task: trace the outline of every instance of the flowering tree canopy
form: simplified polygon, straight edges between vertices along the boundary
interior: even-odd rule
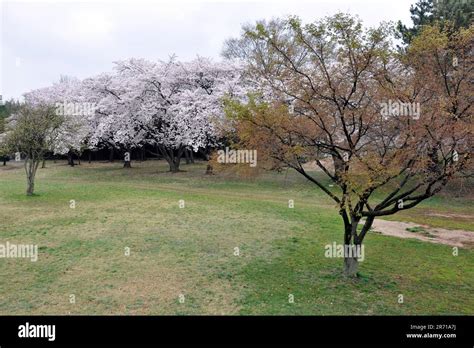
[[[81,81],[77,79],[63,78],[52,86],[35,90],[25,94],[25,101],[32,105],[47,105],[56,107],[57,112],[65,115],[65,121],[51,151],[62,154],[72,151],[80,152],[84,148],[113,147],[129,151],[134,148],[149,144],[156,146],[162,156],[169,162],[171,171],[177,171],[182,153],[186,149],[196,150],[217,144],[217,139],[214,120],[223,116],[223,97],[228,96],[233,97],[245,95],[245,89],[242,83],[241,70],[236,66],[223,62],[215,63],[209,59],[201,57],[189,62],[179,62],[173,57],[168,61],[151,61],[133,58],[116,62],[113,72],[101,74]]]
[[[94,115],[94,108],[93,104],[89,102],[89,97],[81,81],[77,79],[68,77],[61,77],[60,81],[49,87],[38,89],[24,94],[25,102],[34,107],[45,106],[54,107],[58,115],[63,116],[63,122],[61,126],[57,131],[56,139],[51,145],[50,151],[57,154],[65,154],[70,151],[81,152],[86,145],[86,141],[91,131],[91,126]]]

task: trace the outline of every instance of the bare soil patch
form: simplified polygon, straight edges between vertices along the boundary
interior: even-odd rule
[[[410,222],[405,222],[381,220],[375,220],[372,229],[374,231],[386,235],[402,238],[412,238],[424,241],[452,246],[461,247],[474,248],[474,232],[462,230],[451,230],[431,227],[427,225],[422,225]]]

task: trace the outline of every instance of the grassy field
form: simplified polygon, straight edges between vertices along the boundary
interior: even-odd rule
[[[184,173],[170,174],[164,161],[132,162],[133,168],[125,170],[120,163],[86,163],[72,168],[61,162],[47,164],[47,168],[38,170],[35,197],[25,197],[25,177],[22,167],[14,163],[0,168],[0,242],[39,244],[39,258],[36,263],[25,259],[0,259],[0,314],[285,314],[333,315],[368,314],[474,314],[474,249],[460,249],[458,256],[452,256],[452,247],[412,240],[390,237],[370,232],[366,239],[365,259],[360,266],[360,278],[351,281],[342,277],[342,259],[324,258],[324,245],[342,241],[342,223],[332,202],[319,190],[295,173],[269,173],[250,181],[220,175],[206,176],[204,163],[183,166]],[[449,228],[458,228],[474,231],[473,203],[466,198],[442,196],[426,201],[422,206],[391,218]],[[295,209],[288,209],[288,199],[294,199]],[[70,208],[70,200],[76,200],[76,209]],[[184,200],[185,208],[179,208],[179,200]],[[294,303],[289,303],[289,294],[294,295]],[[70,303],[70,295],[75,295],[75,303]],[[130,256],[125,255],[126,248],[130,248]],[[239,248],[240,256],[235,255],[235,248]],[[398,302],[400,293],[405,301]],[[184,294],[184,304],[178,300]]]

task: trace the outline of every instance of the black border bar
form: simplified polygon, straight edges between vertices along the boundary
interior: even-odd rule
[[[156,344],[260,344],[323,344],[327,345],[344,344],[389,344],[398,345],[402,344],[417,345],[452,345],[474,346],[474,316],[310,316],[132,316],[2,316],[0,320],[0,347],[5,348],[13,346],[54,346],[76,344],[121,345]],[[46,338],[18,338],[19,326],[28,323],[38,325],[55,325],[55,340],[51,342]],[[427,334],[432,336],[420,338],[408,338],[407,334]],[[456,337],[435,338],[433,334],[451,335],[455,333]],[[422,331],[418,328],[425,327]]]

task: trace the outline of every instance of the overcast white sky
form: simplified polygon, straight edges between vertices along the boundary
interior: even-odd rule
[[[399,20],[409,24],[409,7],[416,0],[270,0],[228,1],[224,0],[204,1],[199,0],[151,1],[138,0],[54,1],[16,1],[0,0],[0,93],[5,101],[12,97],[17,98],[29,90],[50,85],[62,74],[83,78],[113,69],[113,61],[130,57],[141,57],[151,59],[165,59],[174,53],[182,60],[192,59],[198,55],[219,58],[224,39],[239,36],[242,24],[262,19],[292,14],[297,15],[307,22],[341,11],[359,15],[366,25],[373,26],[382,21]]]

